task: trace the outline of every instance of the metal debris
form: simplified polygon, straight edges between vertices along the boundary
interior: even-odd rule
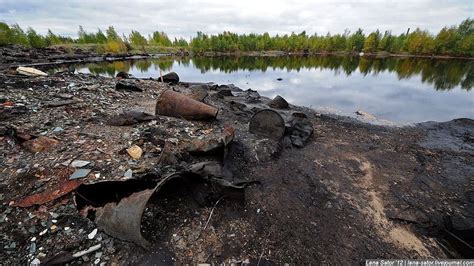
[[[11,206],[18,207],[30,207],[34,205],[41,205],[54,200],[67,194],[71,192],[77,188],[82,184],[82,180],[70,180],[72,181],[67,181],[51,188],[44,192],[32,195],[20,200],[14,202]]]
[[[187,147],[187,151],[193,153],[202,153],[211,152],[217,150],[226,146],[234,139],[235,129],[231,126],[225,126],[223,132],[217,135],[216,134],[212,134],[202,139],[197,138],[192,140]]]
[[[23,143],[23,146],[28,150],[32,152],[43,152],[49,150],[58,144],[59,144],[59,141],[45,136],[40,136],[37,138],[35,138],[27,141]]]
[[[265,137],[273,139],[281,139],[285,132],[285,123],[281,115],[277,112],[273,110],[269,109],[264,109],[254,114],[250,121],[249,126],[249,131],[254,134]]]
[[[218,109],[214,107],[201,102],[195,100],[183,94],[174,91],[170,89],[163,91],[157,102],[156,109],[156,115],[163,115],[167,116],[183,118],[191,120],[208,120],[215,119],[218,113]]]

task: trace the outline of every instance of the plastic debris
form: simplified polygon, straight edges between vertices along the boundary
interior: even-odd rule
[[[97,227],[96,229],[95,229],[90,233],[88,235],[88,239],[93,239],[96,235],[98,231]]]
[[[17,68],[16,71],[20,74],[28,76],[48,76],[48,74],[44,72],[34,68],[30,67],[21,67],[21,66]]]

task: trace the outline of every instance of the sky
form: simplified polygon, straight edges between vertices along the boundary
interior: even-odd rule
[[[343,33],[346,28],[352,32],[361,27],[366,33],[378,29],[382,31],[389,30],[396,34],[404,32],[409,28],[420,28],[435,33],[443,27],[457,24],[469,17],[474,18],[474,0],[447,1],[441,0],[400,0],[396,1],[380,0],[375,1],[281,0],[184,0],[162,0],[158,1],[144,0],[105,0],[99,1],[77,0],[0,0],[0,21],[10,24],[18,23],[22,28],[32,27],[40,33],[45,34],[49,28],[55,33],[76,38],[79,24],[86,30],[95,32],[98,28],[105,29],[110,25],[114,26],[117,32],[128,34],[133,29],[147,35],[157,30],[166,32],[170,37],[192,37],[199,31],[210,34],[226,31],[241,33],[258,33],[269,32],[271,35],[305,31],[309,34]]]

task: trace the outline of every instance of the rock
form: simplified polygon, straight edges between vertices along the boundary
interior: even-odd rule
[[[368,119],[372,120],[376,119],[376,117],[369,113],[361,110],[359,110],[355,112],[357,115],[362,116]]]
[[[41,262],[38,258],[35,258],[32,262],[31,260],[30,266],[40,266]]]
[[[118,90],[123,90],[135,92],[143,92],[143,89],[140,88],[136,82],[127,80],[128,81],[123,80],[119,80],[116,84],[115,89]]]
[[[52,147],[56,146],[59,142],[60,141],[44,136],[40,136],[40,137],[26,141],[23,144],[24,147],[31,152],[42,152],[50,150]]]
[[[217,93],[218,95],[223,96],[233,96],[232,91],[228,89],[221,89],[223,90],[219,90]]]
[[[143,151],[139,146],[135,145],[132,146],[126,150],[129,155],[135,160],[139,160],[143,153]]]
[[[57,128],[54,128],[52,132],[55,133],[60,133],[64,131],[64,129],[60,127],[55,127]]]
[[[273,108],[280,109],[287,109],[289,106],[288,102],[282,97],[279,95],[277,95],[274,99],[269,102],[268,105],[269,106]]]
[[[126,178],[132,178],[133,176],[133,171],[130,169],[128,169],[124,174],[123,176]]]
[[[122,71],[120,73],[119,71],[116,75],[116,79],[127,79],[131,76],[127,73]]]
[[[83,178],[87,176],[91,171],[91,169],[79,168],[81,169],[77,169],[69,178],[71,180]]]
[[[179,78],[178,74],[174,72],[169,72],[171,73],[166,74],[161,77],[158,78],[158,81],[162,81],[161,78],[163,79],[163,82],[172,83],[177,83],[179,82]]]
[[[17,73],[28,76],[48,76],[48,74],[44,72],[34,68],[30,67],[19,67],[16,69]]]
[[[188,96],[195,100],[201,102],[205,101],[204,100],[208,95],[208,94],[207,90],[200,88],[193,88],[196,86],[192,86],[194,87],[191,87],[192,91]]]
[[[293,145],[300,148],[304,146],[309,139],[313,133],[313,126],[310,120],[302,113],[293,113],[291,119],[288,123],[287,131]]]
[[[111,116],[111,117],[107,119],[106,123],[110,125],[117,126],[127,126],[137,124],[137,123],[149,121],[157,119],[158,118],[154,115],[143,112],[135,111],[125,111],[122,113],[117,115]]]
[[[75,168],[79,168],[84,167],[90,164],[90,162],[89,161],[79,160],[75,160],[71,162],[70,166]]]

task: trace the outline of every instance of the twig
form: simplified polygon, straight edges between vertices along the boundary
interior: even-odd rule
[[[220,200],[224,198],[225,197],[222,197],[218,199],[212,209],[210,214],[204,227],[204,231],[207,227],[208,223],[209,223],[215,208],[216,208],[217,204],[221,201]]]
[[[257,261],[257,266],[259,266],[261,260],[264,253],[264,249],[260,255],[258,262]]]
[[[97,147],[96,149],[100,152],[105,154],[113,156],[112,155],[114,154],[105,151]]]

